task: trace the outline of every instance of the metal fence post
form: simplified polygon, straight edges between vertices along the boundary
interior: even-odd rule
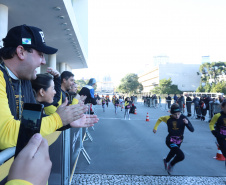
[[[68,129],[62,132],[62,138],[63,140],[62,145],[63,149],[62,150],[63,154],[62,157],[63,155],[62,168],[62,182],[63,180],[62,184],[64,185],[68,185],[69,184],[70,170],[70,129]]]

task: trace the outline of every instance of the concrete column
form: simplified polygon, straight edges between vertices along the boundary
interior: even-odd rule
[[[66,65],[66,70],[71,72],[72,71],[71,67],[67,64]]]
[[[66,70],[66,63],[62,62],[64,63],[60,63],[60,73],[61,73]]]
[[[53,67],[51,68],[56,69],[56,54],[51,54],[53,55],[49,55],[48,59],[49,65],[49,67]]]
[[[2,4],[0,4],[0,47],[4,46],[3,45],[2,39],[6,37],[8,29],[8,7]]]

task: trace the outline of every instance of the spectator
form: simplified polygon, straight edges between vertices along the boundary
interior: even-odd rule
[[[224,99],[222,95],[219,95],[218,97],[221,104],[224,100]]]
[[[200,101],[198,97],[197,98],[195,94],[194,96],[193,101],[195,107],[196,115],[197,115],[196,119],[200,119],[201,117],[201,110],[199,104]]]
[[[179,107],[183,114],[184,112],[184,108],[185,102],[183,94],[180,94],[180,96],[177,101],[177,102],[179,105]]]
[[[44,54],[53,54],[57,52],[57,49],[47,46],[44,41],[44,35],[41,29],[35,27],[24,25],[11,28],[3,40],[3,48],[0,49],[0,90],[0,100],[1,108],[0,115],[1,119],[0,126],[0,150],[10,147],[14,147],[16,145],[18,133],[19,132],[20,120],[22,113],[22,103],[35,103],[35,99],[33,94],[30,80],[35,80],[37,71],[35,70],[42,65],[46,64]],[[62,106],[57,113],[53,114],[42,119],[42,125],[40,132],[43,136],[51,134],[59,128],[74,121],[86,110],[85,106],[81,106],[77,107],[73,106],[70,107]]]
[[[174,99],[174,103],[176,103],[178,99],[177,95],[175,93],[173,99]]]
[[[68,105],[71,104],[72,104],[72,98],[69,93],[69,91],[74,83],[74,74],[68,71],[64,71],[60,76],[61,82],[60,98],[58,102],[54,102],[54,104],[48,106],[46,104],[44,109],[46,114],[49,115],[53,114],[62,103],[65,102],[66,98],[68,99]],[[77,104],[78,102],[79,101],[74,101],[73,104]]]
[[[185,94],[186,98],[186,103],[187,113],[187,117],[190,117],[191,115],[191,106],[192,100],[188,94]]]
[[[214,115],[209,124],[209,127],[212,133],[215,137],[219,146],[220,149],[224,157],[226,157],[226,126],[225,122],[226,116],[226,101],[223,101],[221,104],[221,112]]]
[[[34,80],[32,80],[32,86],[35,92],[36,96],[36,101],[39,103],[50,105],[53,103],[56,92],[54,88],[54,82],[58,81],[60,81],[58,77],[56,79],[56,76],[60,76],[59,75],[58,71],[50,70],[50,74],[51,74],[55,75],[55,80],[53,81],[51,76],[48,74],[38,74],[36,79]],[[74,127],[89,127],[94,125],[94,123],[98,122],[98,120],[96,116],[87,115],[81,114],[83,115],[79,115],[77,119],[69,124],[68,125],[67,127],[62,127],[59,129],[57,130],[63,130],[67,128]],[[58,90],[58,94],[61,94],[61,90]],[[60,86],[59,82],[57,82],[58,86]],[[56,110],[56,114],[58,111],[59,110]],[[44,113],[43,116],[46,116]],[[60,89],[59,87],[56,89]],[[63,106],[66,106],[66,102],[65,105]],[[44,125],[41,126],[44,127]]]
[[[96,80],[93,78],[91,78],[86,86],[83,87],[79,93],[79,95],[83,95],[87,97],[85,101],[85,104],[90,103],[94,104],[92,105],[100,104],[101,104],[101,103],[98,98],[98,93],[97,95],[97,99],[98,99],[97,101],[94,97],[94,87],[96,84]]]
[[[62,71],[61,78],[61,82],[62,98],[62,102],[64,102],[66,97],[67,97],[70,105],[72,102],[71,98],[70,100],[69,90],[71,90],[74,83],[74,74],[69,71],[64,71],[63,73]]]
[[[47,184],[48,179],[51,171],[52,163],[50,160],[48,148],[49,148],[47,141],[39,134],[35,134],[29,141],[27,145],[23,148],[14,161],[11,166],[8,177],[8,181],[5,185],[24,184],[31,184],[29,183],[36,185]]]
[[[37,103],[42,103],[47,106],[48,105],[49,105],[57,103],[60,99],[61,92],[60,85],[60,75],[58,71],[51,69],[53,68],[48,68],[47,71],[49,73],[43,74],[38,74],[36,78],[36,79],[31,81],[34,92],[35,98]]]
[[[170,94],[168,94],[167,98],[166,96],[166,101],[168,104],[168,109],[170,109],[171,105],[171,99],[172,101]]]
[[[69,89],[68,94],[69,92],[69,97],[71,98],[69,98],[71,101],[72,102],[74,98],[77,100],[77,104],[80,99],[80,96],[77,92],[77,84],[74,82],[71,87],[71,89]]]
[[[132,103],[132,105],[130,109],[129,113],[135,114],[136,105],[135,107],[134,103]]]
[[[159,106],[162,107],[161,102],[161,96],[160,95],[158,96],[159,100]]]

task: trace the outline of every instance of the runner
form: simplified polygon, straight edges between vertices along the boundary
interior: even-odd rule
[[[129,113],[131,105],[130,99],[128,96],[125,100],[125,111],[124,118],[126,121],[126,114],[128,116],[128,120],[130,120],[130,116]]]
[[[106,104],[108,108],[108,103],[110,102],[109,95],[107,95],[106,98]]]
[[[182,142],[184,137],[183,137],[185,126],[193,133],[194,129],[190,121],[182,114],[178,104],[174,103],[171,107],[171,115],[167,116],[160,117],[157,121],[154,127],[153,132],[156,133],[159,125],[162,121],[166,123],[168,128],[169,133],[166,138],[166,145],[170,148],[170,152],[168,153],[167,157],[163,159],[165,169],[166,169],[169,175],[171,175],[172,170],[175,164],[183,160],[184,160],[184,154],[180,148]]]
[[[102,96],[102,101],[101,99],[102,103],[103,112],[105,112],[105,105],[106,101],[104,96]]]
[[[117,114],[117,110],[119,105],[119,99],[115,96],[113,100],[113,102],[115,109],[115,114]]]
[[[123,103],[124,101],[120,95],[119,99],[119,103],[121,108],[121,112],[123,108]]]
[[[222,112],[221,110],[221,112],[214,115],[210,122],[209,127],[212,133],[216,138],[219,145],[219,147],[222,152],[223,156],[226,157],[226,101],[224,100],[221,105]],[[226,161],[225,164],[226,166]]]

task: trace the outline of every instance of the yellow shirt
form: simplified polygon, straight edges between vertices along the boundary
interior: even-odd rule
[[[8,181],[5,185],[33,185],[33,184],[27,181],[18,179],[14,179],[16,180],[12,180]]]
[[[0,71],[0,103],[1,107],[0,116],[0,150],[3,150],[7,148],[16,146],[18,134],[19,132],[20,122],[19,120],[15,120],[13,115],[12,114],[9,106],[8,99],[6,91],[6,82],[4,78],[4,74]],[[62,127],[63,125],[62,121],[60,117],[57,113],[52,114],[52,115],[45,117],[42,118],[41,130],[40,131],[41,135],[44,136],[48,135],[54,132],[58,129]]]

